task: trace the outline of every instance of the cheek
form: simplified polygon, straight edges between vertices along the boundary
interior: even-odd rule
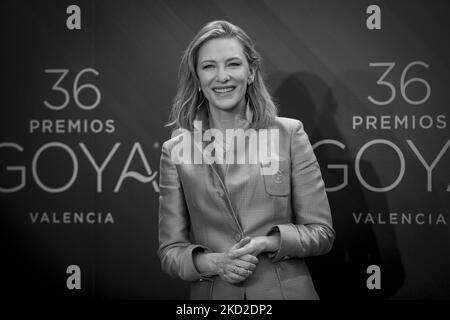
[[[213,77],[210,74],[203,72],[199,73],[198,72],[199,80],[202,86],[207,86],[211,82]]]
[[[243,75],[240,75],[238,79],[237,77],[236,80],[238,83],[242,92],[243,91],[245,92],[247,89],[247,76]]]
[[[247,86],[244,84],[243,83],[241,90],[239,92],[239,97],[244,97],[247,91]]]
[[[248,75],[247,73],[243,72],[238,72],[240,73],[235,75],[235,79],[240,85],[245,86],[247,85]]]

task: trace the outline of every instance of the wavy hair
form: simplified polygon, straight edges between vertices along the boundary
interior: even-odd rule
[[[196,70],[199,49],[209,40],[220,38],[236,38],[242,45],[249,66],[253,72],[254,77],[252,83],[248,85],[246,93],[246,98],[253,113],[253,121],[249,126],[256,129],[263,128],[268,128],[278,113],[277,108],[265,85],[261,69],[261,56],[255,49],[253,42],[250,38],[241,28],[226,21],[220,20],[210,22],[203,26],[201,30],[197,33],[184,52],[181,60],[178,77],[178,86],[176,95],[174,99],[168,123],[165,126],[173,126],[173,129],[183,128],[192,131],[195,118],[199,109],[203,107],[208,108],[208,101],[200,89],[199,80]]]

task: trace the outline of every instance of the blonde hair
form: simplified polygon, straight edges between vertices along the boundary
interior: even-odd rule
[[[249,105],[253,113],[253,120],[251,126],[256,129],[261,128],[268,128],[277,115],[277,108],[264,83],[261,68],[261,58],[259,54],[255,49],[253,42],[249,37],[241,28],[226,21],[217,20],[207,23],[195,36],[186,49],[182,57],[179,70],[177,94],[174,99],[169,119],[169,121],[165,126],[174,126],[174,129],[183,128],[192,131],[194,120],[199,109],[203,107],[208,108],[208,103],[204,95],[199,89],[199,80],[196,70],[199,48],[209,40],[220,38],[235,38],[240,42],[243,47],[246,58],[250,68],[253,72],[253,82],[248,85],[246,95]]]

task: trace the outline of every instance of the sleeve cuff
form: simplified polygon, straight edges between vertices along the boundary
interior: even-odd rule
[[[299,240],[298,238],[298,234],[297,230],[294,225],[290,224],[279,225],[275,226],[269,231],[268,235],[269,235],[278,229],[280,236],[280,246],[278,251],[269,255],[273,262],[277,262],[281,260],[285,260],[295,256],[296,246]]]
[[[206,276],[198,272],[197,268],[195,266],[193,259],[193,254],[194,250],[207,251],[211,251],[206,247],[202,245],[191,245],[187,250],[185,253],[187,258],[185,268],[184,266],[185,280],[188,281],[193,282],[201,280],[209,280]]]

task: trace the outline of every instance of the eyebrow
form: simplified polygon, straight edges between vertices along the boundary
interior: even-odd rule
[[[207,62],[211,63],[215,63],[216,61],[217,60],[208,59],[206,60],[204,60],[199,63],[202,64]],[[236,56],[237,57],[232,57],[227,59],[225,62],[232,61],[230,60],[235,60],[237,59],[241,61],[242,60],[241,58]]]

